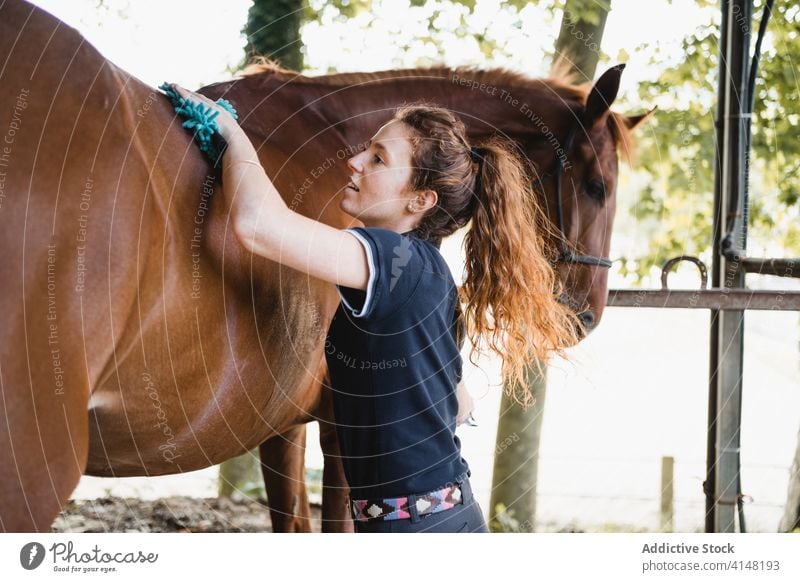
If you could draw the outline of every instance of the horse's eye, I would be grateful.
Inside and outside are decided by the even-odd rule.
[[[606,196],[606,191],[605,186],[603,182],[599,180],[590,180],[587,185],[586,191],[589,196],[594,199],[601,202],[605,200]]]

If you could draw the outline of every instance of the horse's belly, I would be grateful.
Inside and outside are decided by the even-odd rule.
[[[316,295],[310,295],[307,279],[287,269],[273,278],[282,284],[258,290],[256,305],[249,295],[234,293],[232,288],[222,289],[214,278],[206,279],[201,302],[172,290],[188,288],[186,280],[168,281],[168,288],[151,290],[141,282],[138,289],[152,308],[141,316],[142,329],[131,324],[121,337],[114,362],[110,363],[89,402],[89,425],[90,447],[87,473],[118,476],[172,474],[205,468],[241,454],[291,427],[311,419],[319,401],[324,370],[324,345],[327,312],[334,310],[325,302],[322,311]],[[246,279],[239,283],[239,289],[250,284]]]
[[[106,476],[125,476],[171,474],[195,470],[212,465],[241,452],[242,442],[238,437],[223,438],[225,420],[250,426],[256,421],[238,411],[215,409],[211,405],[205,410],[198,409],[190,402],[184,403],[162,395],[151,377],[144,375],[136,389],[141,393],[132,397],[127,392],[123,398],[118,391],[102,389],[95,392],[89,401],[90,444],[87,474]]]
[[[172,383],[161,380],[144,371],[127,380],[113,378],[95,391],[89,400],[89,437],[90,443],[87,474],[103,476],[124,476],[172,474],[201,469],[222,462],[257,446],[269,438],[299,424],[311,420],[321,395],[320,370],[318,366],[288,367],[285,374],[278,372],[280,389],[276,390],[266,379],[270,378],[269,368],[252,372],[246,365],[238,373],[246,376],[244,385],[255,386],[251,391],[242,389],[233,366],[217,367],[218,376],[183,382],[176,388]],[[308,355],[308,363],[323,361],[321,346]],[[253,375],[261,380],[252,382]]]

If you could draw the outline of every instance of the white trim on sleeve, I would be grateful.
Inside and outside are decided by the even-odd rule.
[[[366,296],[362,309],[357,314],[353,307],[349,304],[337,285],[337,290],[343,303],[352,313],[354,317],[363,317],[368,310],[373,294],[374,281],[377,274],[371,248],[368,241],[360,234],[356,231],[348,229],[344,231],[350,233],[357,238],[364,248],[367,256],[370,275],[367,283]]]

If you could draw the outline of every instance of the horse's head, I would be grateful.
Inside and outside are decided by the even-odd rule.
[[[588,334],[599,322],[606,304],[610,241],[615,210],[619,151],[626,155],[630,146],[629,132],[646,118],[650,113],[631,117],[609,111],[616,97],[624,65],[618,65],[605,72],[591,88],[559,85],[556,93],[561,104],[557,119],[548,120],[549,127],[532,115],[531,140],[523,140],[523,147],[530,160],[550,160],[547,164],[535,164],[534,187],[545,194],[547,212],[554,227],[549,238],[557,251],[558,259],[556,269],[564,289],[561,299],[575,310],[583,324],[582,335]]]

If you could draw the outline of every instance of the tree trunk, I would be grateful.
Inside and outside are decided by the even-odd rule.
[[[787,500],[784,513],[778,528],[778,532],[791,532],[800,528],[800,432],[799,430],[797,446],[790,473],[790,477],[787,496]]]
[[[233,498],[266,499],[266,494],[260,468],[259,453],[257,449],[221,463],[218,481],[218,496],[223,497]]]
[[[504,392],[501,402],[500,414],[497,432],[492,480],[492,489],[489,511],[489,525],[492,532],[504,532],[513,531],[534,532],[537,499],[536,490],[538,475],[538,461],[546,388],[546,373],[541,376],[532,364],[528,369],[527,382],[536,399],[535,403],[525,410]]]
[[[534,531],[536,522],[537,485],[539,452],[546,394],[546,373],[541,377],[532,365],[529,369],[529,385],[536,398],[536,403],[525,410],[504,393],[501,400],[492,483],[492,491],[489,512],[489,523],[491,531]],[[578,82],[593,80],[599,57],[600,47],[610,3],[597,0],[567,0],[559,36],[555,46],[555,58],[566,57],[571,63],[572,72],[577,73]]]
[[[301,50],[300,27],[302,23],[303,11],[303,2],[299,0],[255,0],[249,10],[247,23],[243,31],[247,36],[248,40],[245,50],[248,56],[255,53],[277,61],[284,67],[298,71],[303,69],[303,54]]]
[[[599,59],[601,43],[611,1],[605,2],[594,0],[567,0],[563,14],[559,36],[555,45],[555,56],[557,60],[559,56],[566,57],[571,63],[572,72],[577,75],[579,83],[593,80]]]

